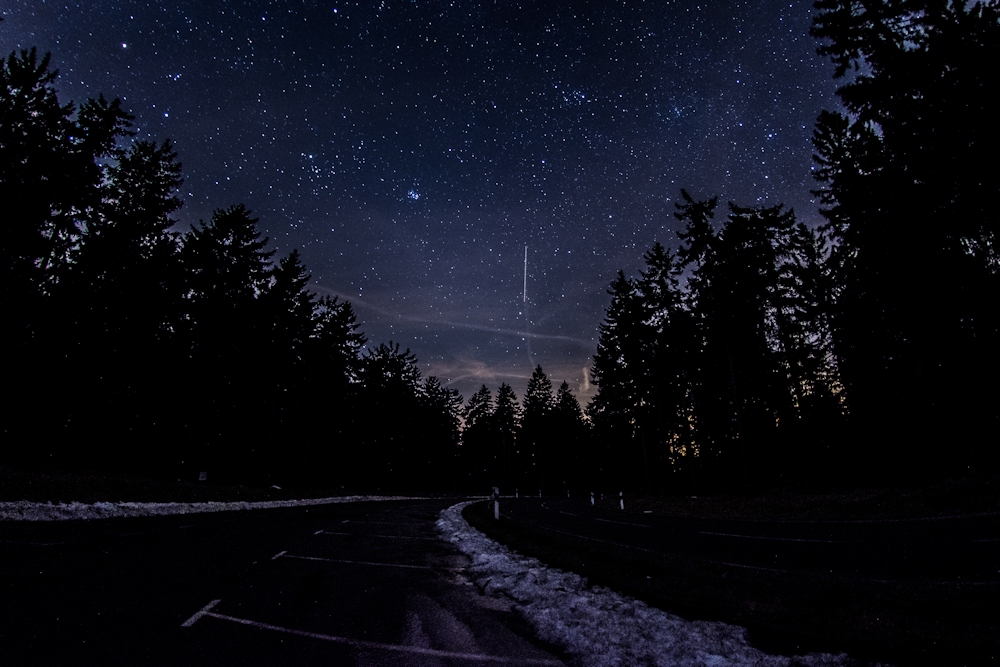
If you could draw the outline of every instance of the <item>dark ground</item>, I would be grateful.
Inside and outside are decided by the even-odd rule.
[[[781,494],[760,498],[659,499],[626,498],[626,511],[618,510],[618,498],[607,498],[592,509],[585,500],[547,499],[503,500],[501,521],[495,521],[485,502],[466,509],[467,520],[491,537],[543,562],[587,576],[591,583],[611,587],[683,617],[726,621],[749,627],[751,642],[765,651],[789,655],[815,651],[847,652],[858,660],[913,665],[985,665],[1000,662],[1000,516],[996,502],[982,503],[996,488],[951,481],[946,488],[856,492],[820,498],[801,494]]]
[[[484,503],[465,511],[472,523],[497,540],[549,564],[583,574],[596,584],[606,585],[685,617],[730,621],[750,628],[752,641],[762,649],[786,654],[818,650],[845,651],[862,660],[887,661],[902,665],[983,665],[1000,663],[1000,555],[1000,495],[996,478],[983,477],[881,489],[856,489],[825,493],[779,491],[761,495],[657,498],[626,497],[626,510],[619,510],[617,496],[599,497],[595,508],[580,500],[571,511],[582,515],[591,512],[590,525],[549,526],[536,515],[512,513],[512,504],[505,502],[505,521],[493,522]],[[341,495],[341,489],[279,489],[156,480],[102,474],[30,473],[0,469],[0,500],[74,501],[157,501],[266,500]],[[631,533],[647,531],[594,520],[599,517],[626,523],[668,522],[673,541],[665,546],[635,542]],[[739,540],[775,530],[807,531],[795,538],[818,542]],[[694,527],[725,535],[689,537]],[[619,530],[612,534],[589,532],[594,526]],[[797,549],[811,545],[819,550],[811,556]],[[851,546],[825,547],[828,538]],[[564,500],[548,499],[550,508]]]
[[[264,510],[85,521],[0,523],[0,666],[62,666],[333,665],[434,667],[444,664],[488,664],[490,658],[509,665],[562,665],[558,651],[534,639],[529,626],[503,602],[483,597],[460,575],[469,559],[439,537],[434,525],[440,511],[458,499],[364,502]]]

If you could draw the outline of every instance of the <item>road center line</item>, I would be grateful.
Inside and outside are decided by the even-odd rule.
[[[410,569],[430,570],[434,568],[427,566],[372,562],[316,557],[292,555],[285,552],[281,552],[271,559],[276,559],[280,556],[286,558],[325,562],[386,567],[392,567]]]
[[[829,544],[835,542],[832,540],[810,539],[800,538],[791,538],[733,534],[704,531],[698,531],[698,534],[707,535],[749,539],[767,540],[776,541],[806,542],[813,543],[825,543]]]
[[[456,652],[359,640],[295,629],[230,616],[209,611],[220,601],[215,600],[192,617],[181,627],[188,627],[203,616],[207,616],[256,628],[347,645],[357,649],[374,650],[424,655],[443,658],[516,665],[564,665],[561,661],[549,658],[512,658],[483,654]]]

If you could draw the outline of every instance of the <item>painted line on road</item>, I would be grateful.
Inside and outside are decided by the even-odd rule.
[[[593,542],[626,548],[658,555],[670,555],[663,552],[633,545],[628,545],[592,537],[582,535],[549,527],[535,522],[517,519],[507,514],[501,512],[500,517],[513,521],[522,521],[533,525],[540,529],[555,533]]]
[[[803,576],[817,578],[826,578],[852,582],[865,581],[884,584],[917,583],[934,586],[1000,586],[1000,581],[958,581],[916,582],[900,579],[888,579],[860,576],[850,576],[817,572],[791,570],[735,563],[703,558],[687,554],[672,553],[610,541],[548,527],[535,522],[520,520],[526,523],[530,523],[540,529],[586,541],[599,543],[652,554],[668,558],[691,560],[713,565],[769,572],[777,574]],[[514,521],[520,521],[506,514],[501,513],[501,517]]]
[[[217,599],[212,601],[184,622],[180,627],[190,627],[204,616],[209,614],[211,609],[217,605],[222,600]]]
[[[201,617],[206,616],[255,628],[347,645],[356,649],[385,651],[398,653],[422,655],[443,658],[516,665],[565,665],[562,661],[549,658],[514,658],[484,654],[448,651],[412,646],[399,645],[359,640],[284,627],[247,619],[238,618],[210,611],[220,600],[215,600],[197,613],[181,627],[189,627]]]
[[[316,557],[293,555],[283,551],[271,559],[273,560],[279,557],[304,560],[347,564],[401,568],[410,569],[431,570],[434,568],[427,566],[372,562]]]
[[[6,540],[0,540],[0,543],[5,544],[13,544],[25,546],[35,546],[40,547],[62,545],[67,543],[65,542],[34,542],[28,541]]]
[[[595,520],[601,522],[632,526],[639,527],[648,528],[652,527],[650,525],[625,522],[607,519],[596,518]]]
[[[376,534],[352,533],[348,533],[320,530],[314,533],[314,535],[332,535],[345,536],[368,537],[392,539],[417,540],[433,541],[436,542],[440,539],[436,537],[408,536]]]
[[[610,541],[548,527],[535,522],[525,521],[536,526],[537,528],[587,541],[604,544],[652,554],[668,558],[691,560],[710,564],[765,571],[783,574],[804,574],[808,576],[815,576],[826,577],[827,575],[820,573],[797,572],[781,569],[739,564],[702,558],[693,555],[672,553]],[[516,521],[512,516],[501,514],[505,518]]]
[[[777,537],[733,534],[704,531],[698,531],[698,534],[705,535],[718,536],[736,538],[753,539],[777,541],[803,542],[816,543],[822,543],[833,544],[834,540],[809,539],[801,538],[791,538]]]

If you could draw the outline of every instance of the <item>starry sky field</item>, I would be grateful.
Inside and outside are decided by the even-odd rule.
[[[810,225],[821,222],[813,196],[811,132],[820,110],[837,108],[831,65],[815,54],[817,42],[808,35],[812,2],[797,0],[531,0],[237,1],[215,0],[15,0],[1,9],[0,48],[5,53],[34,46],[52,53],[61,102],[95,96],[118,97],[134,116],[139,138],[172,139],[185,169],[179,228],[208,219],[214,209],[245,202],[280,255],[299,248],[317,291],[350,300],[370,343],[395,341],[415,352],[422,371],[469,396],[482,384],[510,383],[520,398],[535,364],[541,364],[556,386],[565,379],[584,401],[595,392],[587,375],[616,271],[637,275],[645,251],[656,241],[676,247],[677,223],[672,214],[681,189],[746,205],[785,203]]]

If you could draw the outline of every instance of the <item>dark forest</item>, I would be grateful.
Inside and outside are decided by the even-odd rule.
[[[4,202],[0,241],[6,400],[2,402],[0,465],[16,468],[101,471],[193,480],[206,471],[210,481],[322,486],[353,491],[486,492],[493,486],[530,493],[746,491],[788,485],[837,485],[993,471],[1000,407],[997,384],[1000,337],[997,191],[1000,133],[989,102],[1000,60],[1000,11],[992,5],[938,2],[818,0],[812,33],[834,66],[841,109],[824,112],[815,123],[816,191],[826,223],[811,229],[783,206],[722,205],[712,193],[685,190],[674,214],[683,227],[678,241],[649,248],[640,276],[615,276],[591,372],[598,395],[583,409],[566,382],[557,388],[539,365],[520,399],[509,386],[483,387],[467,400],[434,377],[423,377],[412,351],[366,341],[349,302],[315,294],[297,251],[277,258],[247,207],[224,202],[211,218],[184,232],[175,228],[183,166],[172,142],[134,141],[130,116],[118,100],[90,99],[76,106],[59,102],[52,59],[30,50],[9,55],[0,72],[0,197]]]

